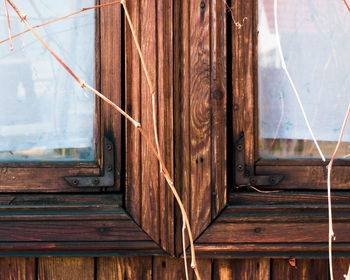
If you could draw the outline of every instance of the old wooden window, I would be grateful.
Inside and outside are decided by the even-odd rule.
[[[6,99],[2,104],[4,110],[12,111],[13,121],[4,124],[9,114],[2,110],[0,156],[0,232],[0,255],[25,255],[30,254],[53,255],[96,255],[155,254],[162,254],[162,249],[152,240],[155,229],[146,202],[142,202],[144,215],[149,215],[141,219],[133,213],[141,213],[141,204],[137,195],[140,186],[132,183],[133,175],[128,173],[128,186],[125,181],[127,167],[137,161],[129,149],[127,158],[125,151],[125,125],[120,115],[105,103],[87,93],[88,97],[81,93],[70,77],[59,70],[60,66],[47,55],[29,32],[22,39],[14,40],[15,53],[12,60],[6,43],[1,46],[1,54],[7,58],[2,60],[1,77],[8,85],[4,90]],[[55,23],[47,29],[41,29],[40,33],[60,54],[79,73],[83,73],[85,78],[106,96],[121,106],[128,100],[131,86],[126,89],[125,84],[133,84],[135,79],[142,80],[139,62],[129,29],[124,26],[121,5],[113,5],[73,17],[62,24]],[[94,0],[39,4],[29,1],[19,7],[35,25],[37,17],[40,22],[49,20],[86,7],[113,2],[109,0]],[[138,28],[139,6],[129,3],[129,8],[139,34],[145,34],[147,30]],[[128,127],[128,141],[132,143],[139,141],[138,134]],[[105,184],[103,176],[107,173],[114,173],[114,181]],[[9,83],[7,74],[17,74],[19,80]],[[148,193],[158,197],[157,191],[143,193],[142,199],[149,199]],[[71,94],[60,105],[60,94]],[[142,47],[146,55],[151,52],[143,43]],[[164,237],[163,248],[172,242]],[[138,97],[142,88],[138,88],[132,93]],[[11,13],[11,21],[21,24]],[[44,103],[51,95],[56,99]],[[151,153],[144,152],[142,156],[151,157]],[[142,172],[136,168],[131,168],[132,172]],[[137,119],[138,110],[135,105],[134,111]],[[125,208],[136,217],[132,219]],[[150,109],[149,105],[144,104],[145,111]],[[154,21],[148,27],[155,29]],[[57,77],[52,82],[51,76]],[[51,127],[54,122],[56,130]],[[13,110],[15,106],[18,116]],[[146,229],[147,233],[140,226]]]
[[[205,57],[206,52],[201,53],[200,60],[205,66],[206,59],[210,62],[212,67],[207,76],[216,78],[211,80],[212,100],[210,111],[205,115],[212,120],[207,128],[210,132],[209,145],[205,151],[202,146],[194,151],[194,157],[203,158],[203,164],[198,163],[200,170],[192,169],[192,178],[196,178],[192,196],[191,207],[201,214],[199,218],[192,216],[196,229],[200,228],[196,245],[199,254],[205,256],[223,255],[236,256],[288,256],[292,255],[317,256],[327,256],[328,244],[327,196],[326,191],[327,163],[322,162],[317,156],[299,156],[299,150],[311,150],[313,145],[301,138],[295,145],[292,152],[283,157],[265,148],[273,142],[274,134],[265,138],[261,135],[268,132],[259,130],[259,123],[265,116],[259,115],[258,105],[268,106],[266,111],[260,111],[261,114],[273,113],[271,107],[277,107],[276,102],[259,99],[259,93],[270,94],[270,89],[276,82],[261,85],[264,74],[268,83],[283,73],[263,73],[272,69],[257,68],[264,65],[261,59],[265,59],[267,64],[276,62],[267,60],[271,57],[259,57],[258,35],[263,30],[258,30],[259,18],[259,6],[265,4],[268,8],[267,13],[272,13],[273,1],[252,1],[231,1],[232,15],[227,16],[227,25],[214,17],[226,8],[217,3],[211,6],[209,15],[211,26],[211,41],[206,45],[210,50]],[[349,249],[350,240],[347,233],[349,225],[348,161],[338,159],[332,176],[333,186],[333,195],[334,225],[337,238],[334,245],[335,255],[346,255]],[[223,33],[217,30],[218,25],[227,32],[227,106],[228,114],[227,171],[228,175],[227,198],[222,191],[222,181],[218,180],[217,171],[221,162],[219,145],[225,143],[218,137],[220,112],[216,111],[218,105],[224,112],[225,102],[218,103],[217,90],[217,69],[221,69],[216,59]],[[279,15],[282,21],[292,20],[302,15],[300,9],[291,4],[298,11],[293,17],[292,10],[285,7],[290,2],[280,0],[280,7],[288,10],[288,17]],[[347,10],[337,10],[341,7],[335,4],[332,8],[338,16],[329,16],[336,21]],[[331,9],[325,9],[326,1],[321,3],[317,1],[318,8],[331,13]],[[324,139],[323,148],[327,147],[333,140],[332,147],[337,139]],[[279,146],[288,145],[288,141],[276,139]],[[207,183],[204,178],[196,177],[197,173],[209,175]],[[204,166],[207,156],[212,159],[210,167]],[[203,28],[205,15],[196,22]],[[277,112],[278,118],[271,116],[273,122],[277,124],[280,116]],[[297,5],[312,5],[312,1],[306,1]],[[336,69],[345,69],[342,61]],[[322,28],[322,36],[328,37],[326,31]],[[317,19],[315,15],[311,21],[305,20],[308,24]],[[193,157],[192,167],[198,165]],[[335,74],[338,79],[343,74]],[[342,85],[347,88],[347,80]],[[223,56],[226,50],[220,49]],[[304,28],[301,32],[310,32]],[[293,53],[293,60],[298,53]],[[193,138],[191,143],[198,143]],[[295,67],[302,67],[300,63]],[[192,125],[196,125],[194,118]],[[203,47],[203,42],[198,46]],[[195,111],[190,109],[190,114]],[[307,37],[312,40],[312,36]]]

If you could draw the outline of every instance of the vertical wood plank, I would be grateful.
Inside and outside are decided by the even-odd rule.
[[[211,155],[211,110],[210,99],[211,95],[210,91],[211,87],[210,83],[211,79],[210,66],[210,0],[190,0],[190,59],[190,79],[191,83],[190,94],[190,127],[191,181],[191,214],[192,218],[191,225],[195,237],[211,222],[211,164],[212,160]]]
[[[281,279],[290,280],[306,280],[313,279],[324,280],[329,279],[328,263],[327,259],[297,259],[294,267],[290,264],[288,260],[284,259],[273,259],[271,265],[272,275],[271,280],[277,280]],[[334,278],[337,279],[343,279],[341,278]]]
[[[100,20],[101,24],[100,29],[101,42],[100,40],[101,52],[101,92],[108,98],[121,107],[121,23],[121,5],[114,5],[100,9]],[[101,125],[107,135],[112,136],[114,140],[115,159],[115,186],[120,189],[121,156],[121,143],[120,139],[122,139],[121,118],[121,114],[106,103],[102,101],[101,106],[102,123]],[[102,0],[101,4],[112,2],[114,0]],[[110,188],[107,190],[116,190]]]
[[[225,279],[226,280],[270,280],[270,260],[268,259],[218,259],[214,260],[213,271],[213,280]],[[281,280],[288,278],[280,278]]]
[[[198,270],[202,280],[212,280],[212,272],[213,260],[209,259],[199,259],[198,258],[197,263]],[[196,279],[194,271],[191,268],[192,274],[191,279],[195,280]]]
[[[211,93],[212,115],[212,169],[211,177],[212,187],[212,195],[213,199],[212,208],[212,218],[216,217],[226,204],[227,197],[226,194],[227,185],[226,180],[226,126],[226,99],[227,93],[226,68],[226,7],[224,1],[217,0],[211,2],[211,19],[210,23],[211,31]]]
[[[174,60],[174,112],[175,134],[175,186],[180,194],[185,209],[188,214],[191,212],[190,201],[191,203],[191,191],[190,184],[191,172],[190,149],[190,73],[190,25],[189,21],[190,17],[189,1],[174,1]],[[178,218],[176,221],[176,252],[180,253],[182,249],[182,241],[181,237],[182,219]],[[176,217],[181,217],[180,209],[176,206]],[[191,222],[191,215],[188,215],[190,220]]]
[[[333,273],[334,279],[345,279],[343,275],[347,275],[349,269],[350,263],[350,258],[335,258],[337,259],[333,259]],[[327,265],[328,265],[328,263],[324,264]]]
[[[74,280],[79,279],[90,280],[94,280],[94,258],[90,257],[68,257],[64,258],[58,257],[42,257],[38,259],[38,280],[48,280],[52,279],[59,280]]]
[[[153,264],[153,279],[171,280],[174,279],[182,280],[186,279],[185,276],[184,262],[183,259],[178,258],[160,257],[154,257]]]
[[[96,280],[108,280],[112,279],[119,280],[136,280],[140,279],[145,280],[152,280],[152,257],[134,257],[130,258],[112,257],[101,257],[97,259],[97,263]]]
[[[135,129],[133,125],[128,122],[126,125],[126,136],[127,134],[126,146],[126,206],[132,216],[139,225],[141,222],[141,146],[140,135],[137,129]],[[125,99],[127,113],[140,123],[141,119],[141,109],[140,84],[141,80],[140,75],[141,71],[140,60],[127,20],[125,20],[125,63],[126,95]],[[140,5],[139,0],[134,0],[132,1],[126,1],[126,3],[134,28],[139,40],[141,39],[140,32]]]
[[[186,279],[184,263],[184,260],[180,258],[162,257],[154,257],[153,264],[153,279],[171,280],[175,279],[180,280],[184,280]],[[212,259],[198,259],[197,262],[198,269],[202,280],[211,280],[212,270],[211,272],[212,266]],[[190,267],[190,258],[188,261],[188,269],[189,267],[188,274],[190,279],[196,279],[195,275],[193,271]]]
[[[255,131],[254,122],[254,97],[254,58],[255,60],[254,52],[256,48],[254,32],[256,28],[255,23],[255,16],[256,10],[255,0],[251,0],[247,1],[232,1],[232,5],[233,17],[242,24],[241,29],[234,24],[232,24],[232,67],[233,111],[233,137],[234,141],[238,140],[240,132],[244,132],[245,136],[245,159],[247,164],[252,168],[254,163],[254,137],[247,137],[251,135],[253,136]]]
[[[172,178],[174,178],[174,140],[173,136],[174,132],[173,123],[174,118],[173,85],[174,82],[173,77],[173,0],[157,0],[157,15],[158,43],[158,109],[159,115],[158,119],[160,148],[162,157]],[[159,188],[160,200],[160,230],[161,246],[170,253],[174,254],[174,201],[173,196],[163,176],[161,176]]]
[[[10,257],[6,258],[0,258],[0,279],[13,280],[33,280],[35,279],[36,271],[35,258],[25,258],[13,257]]]
[[[144,230],[158,243],[160,238],[159,231],[160,214],[159,207],[159,167],[158,162],[147,143],[141,140],[141,146],[142,150],[141,157],[142,168],[141,173],[142,191],[145,195],[141,196],[142,202],[141,223]],[[157,4],[157,0],[141,0],[140,8],[141,14],[141,47],[151,80],[153,84],[156,96],[158,96],[157,85]],[[149,87],[144,71],[141,71],[141,121],[144,131],[149,135],[151,139],[154,139],[153,122],[152,97],[152,93]]]

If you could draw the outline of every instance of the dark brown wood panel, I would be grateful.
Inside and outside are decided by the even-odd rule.
[[[35,258],[25,258],[13,257],[9,257],[7,258],[0,258],[0,279],[9,280],[32,280],[37,279],[36,276],[36,269]]]
[[[122,71],[121,66],[121,34],[122,30],[121,25],[121,5],[112,5],[114,6],[105,7],[100,10],[101,20],[100,32],[101,40],[100,44],[101,50],[101,60],[100,64],[101,70],[101,93],[118,105],[121,106],[121,85]],[[120,190],[120,178],[122,169],[121,162],[122,133],[121,124],[121,114],[105,102],[101,102],[101,128],[104,134],[110,137],[114,141],[115,164],[115,188],[108,188],[108,190]],[[101,4],[113,2],[113,0],[101,0]]]
[[[174,1],[174,69],[175,73],[174,82],[174,101],[175,151],[175,186],[180,194],[186,212],[190,214],[191,208],[191,186],[190,188],[191,172],[190,145],[190,96],[189,94],[191,85],[189,77],[190,73],[190,28],[189,19],[190,15],[189,8],[189,1]],[[181,230],[183,221],[179,218],[176,221],[176,253],[181,252],[182,245]],[[176,218],[181,216],[180,209],[176,206]],[[191,215],[188,215],[190,220]]]
[[[153,279],[171,280],[174,279],[186,279],[184,263],[184,260],[180,258],[160,257],[154,257],[153,264]],[[208,280],[212,279],[212,259],[199,259],[197,264],[200,275],[202,280]],[[188,261],[188,266],[189,270],[188,271],[189,279],[196,279],[194,272],[190,267],[190,258]]]
[[[210,40],[210,1],[206,0],[192,0],[189,7],[190,19],[189,17],[190,33],[190,73],[189,77],[191,85],[189,95],[190,93],[190,131],[188,131],[190,139],[190,150],[191,164],[190,168],[191,180],[191,224],[193,233],[196,237],[210,223],[211,217],[211,197],[212,192],[211,183],[211,165],[212,161],[211,152],[211,87],[210,80],[211,82]]]
[[[247,259],[243,260],[233,259],[215,259],[213,265],[213,275],[212,279],[238,280],[270,280],[270,259]],[[282,280],[287,278],[278,278]]]
[[[99,255],[103,254],[110,255],[149,254],[163,254],[162,250],[153,241],[130,217],[121,206],[122,199],[120,195],[45,195],[9,195],[1,196],[0,203],[0,255],[5,256],[31,255],[35,253],[39,255]]]
[[[94,258],[90,257],[71,257],[67,258],[53,257],[47,257],[43,258],[38,258],[38,269],[37,280],[74,280],[79,279],[90,280],[94,280]]]
[[[100,172],[100,168],[96,167],[70,167],[72,166],[63,167],[61,165],[54,167],[43,167],[39,168],[31,167],[5,167],[0,169],[0,192],[52,192],[94,192],[99,191],[98,189],[88,188],[80,188],[72,187],[65,181],[64,177],[67,176],[90,175],[98,175]]]
[[[256,167],[257,174],[280,174],[284,176],[284,179],[276,186],[269,187],[267,188],[261,187],[261,189],[279,189],[310,190],[327,190],[327,168],[325,164],[318,166],[260,166],[260,165]],[[332,170],[331,180],[332,184],[332,190],[345,190],[349,189],[350,178],[349,171],[349,167],[345,166],[334,166]]]
[[[174,84],[173,72],[173,0],[157,0],[157,27],[158,37],[157,41],[158,55],[158,117],[159,122],[158,124],[160,147],[161,154],[172,178],[174,178],[174,109],[173,82]],[[174,243],[173,239],[174,233],[174,201],[172,193],[163,176],[161,174],[159,189],[160,213],[160,232],[161,246],[170,253],[174,253]]]
[[[211,168],[212,206],[212,219],[216,217],[226,204],[227,199],[226,192],[227,188],[226,155],[226,134],[227,122],[226,124],[227,115],[226,107],[227,101],[227,80],[226,73],[227,67],[226,44],[226,10],[227,8],[224,1],[211,1],[211,8],[210,29],[211,35],[211,95],[212,117],[211,139],[212,143],[212,164]]]
[[[175,82],[174,86],[175,108],[174,116],[175,128],[175,184],[178,188],[191,222],[194,236],[198,236],[225,206],[227,198],[226,193],[226,104],[227,100],[226,69],[226,10],[225,3],[220,1],[179,1],[174,3],[174,33],[175,39],[174,52]],[[182,220],[177,219],[177,226],[176,242],[179,253],[181,249],[181,236]],[[181,216],[178,211],[176,216]]]
[[[241,28],[231,23],[232,29],[232,87],[233,91],[232,101],[233,123],[232,121],[233,131],[233,140],[237,141],[241,132],[245,133],[245,159],[249,167],[253,168],[255,160],[254,153],[256,144],[254,140],[255,126],[254,121],[255,115],[254,108],[254,88],[255,74],[254,67],[255,57],[254,53],[256,49],[255,17],[256,11],[255,0],[249,1],[232,1],[232,15],[236,22],[242,24]]]
[[[349,271],[350,263],[350,259],[348,258],[336,258],[334,259],[333,260],[333,267],[334,279],[345,279],[344,275],[347,275]],[[325,263],[323,260],[323,264]],[[325,270],[324,268],[323,271]],[[328,262],[327,263],[328,265]]]
[[[271,267],[272,267],[271,276],[271,280],[278,280],[282,279],[289,280],[307,280],[312,279],[325,280],[329,279],[328,261],[326,260],[297,259],[279,259],[275,260],[272,260]],[[338,277],[334,279],[342,279],[345,277]]]
[[[158,51],[157,46],[157,0],[140,0],[141,47],[144,57],[146,66],[149,72],[149,78],[154,87],[151,90],[146,78],[145,72],[141,69],[141,90],[139,93],[141,97],[141,124],[146,134],[154,140],[152,98],[152,94],[156,94],[156,98],[155,102],[158,104],[157,68],[157,55]],[[141,141],[141,161],[142,167],[140,171],[141,175],[142,189],[142,198],[141,227],[158,243],[160,239],[159,227],[160,217],[159,188],[159,165],[157,160],[146,141]],[[157,105],[156,106],[156,117],[158,114]]]
[[[249,256],[287,256],[291,255],[301,256],[326,257],[328,248],[328,222],[327,195],[323,193],[298,192],[262,193],[255,192],[245,193],[234,192],[230,194],[230,203],[208,228],[196,241],[196,247],[200,256],[212,256],[216,255],[229,256]],[[350,244],[350,239],[348,234],[350,227],[350,205],[349,194],[344,192],[334,194],[333,201],[333,219],[336,238],[334,242],[334,251],[337,256],[348,256],[347,251]]]
[[[109,280],[113,279],[118,280],[132,280],[137,279],[148,280],[155,279],[152,276],[152,257],[135,257],[129,258],[111,257],[107,258],[105,257],[103,258],[97,258],[96,275],[96,280]]]
[[[145,72],[141,65],[135,44],[126,20],[126,105],[128,111],[136,120],[140,121],[145,132],[155,145],[153,123],[152,94],[155,94],[157,126],[159,137],[161,154],[171,175],[174,175],[174,147],[173,110],[174,104],[173,95],[173,0],[162,1],[161,0],[128,2],[128,7],[135,31],[137,35],[153,87],[154,92],[150,89]],[[147,143],[140,138],[139,132],[127,124],[127,144],[126,204],[133,217],[151,237],[165,249],[174,252],[173,232],[174,228],[173,215],[173,197],[164,179],[160,173],[158,161],[151,151]]]
[[[141,148],[140,133],[131,123],[127,122],[126,125],[126,168],[126,206],[128,210],[137,223],[141,224],[141,197],[142,193],[141,186]],[[141,120],[141,97],[140,92],[141,70],[140,59],[127,21],[125,20],[125,87],[125,100],[127,113],[140,123]],[[126,5],[128,9],[134,28],[135,33],[139,40],[141,39],[140,22],[140,0],[135,0],[133,1],[126,1]]]

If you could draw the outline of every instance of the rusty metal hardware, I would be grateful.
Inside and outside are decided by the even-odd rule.
[[[76,187],[112,187],[114,184],[114,172],[115,168],[114,163],[114,150],[113,143],[108,139],[104,136],[103,147],[103,162],[102,167],[103,165],[102,174],[99,176],[68,176],[64,178],[71,186]]]
[[[235,145],[235,186],[269,186],[276,185],[283,180],[284,176],[279,174],[269,175],[256,175],[253,168],[248,168],[245,162],[245,150],[244,135],[242,132],[239,139]]]

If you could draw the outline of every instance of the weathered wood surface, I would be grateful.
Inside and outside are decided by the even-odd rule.
[[[173,46],[173,11],[174,0],[157,0],[157,34],[158,32],[157,45],[158,63],[157,67],[158,75],[158,124],[160,151],[170,175],[174,178],[174,92],[173,88],[174,78],[173,68],[174,66],[173,57],[174,53]],[[159,179],[160,225],[160,243],[163,248],[173,255],[174,251],[174,244],[173,240],[174,236],[174,202],[173,195],[167,183],[161,174]]]
[[[150,88],[144,70],[141,65],[135,44],[126,20],[126,34],[125,38],[126,44],[126,106],[128,113],[141,123],[145,132],[152,139],[154,144],[152,94],[155,94],[157,126],[160,142],[160,151],[163,158],[171,175],[174,175],[173,120],[173,23],[172,17],[173,13],[173,0],[164,1],[156,0],[150,1],[129,1],[127,4],[145,61],[154,92]],[[127,123],[126,158],[127,166],[126,183],[127,187],[126,194],[126,205],[132,216],[152,238],[164,248],[170,252],[174,251],[174,244],[171,240],[173,235],[173,197],[164,179],[161,175],[158,162],[147,143],[140,138],[139,133],[131,125]]]
[[[0,279],[7,280],[32,280],[39,279],[35,276],[37,275],[36,268],[36,260],[33,256],[33,258],[26,258],[12,257],[10,258],[0,258]]]
[[[256,29],[255,22],[256,8],[254,4],[257,1],[232,1],[232,15],[234,19],[242,25],[241,29],[234,24],[231,24],[232,40],[232,91],[232,115],[233,113],[232,121],[233,141],[238,141],[240,132],[244,132],[245,138],[245,155],[246,163],[252,168],[255,161],[255,144],[254,134],[256,129],[254,120],[255,116],[254,106],[255,102],[255,90],[254,86],[255,80],[255,74],[254,63],[256,59],[255,55],[256,47]]]
[[[185,279],[183,260],[169,257],[132,257],[128,258],[112,257],[101,257],[97,258],[83,257],[68,257],[64,258],[56,257],[42,257],[38,258],[0,258],[0,279],[19,280],[32,280],[36,279],[41,280],[74,280],[78,279],[115,280],[123,280],[128,279],[139,280],[160,280]],[[326,259],[277,259],[258,258],[254,259],[198,259],[198,267],[203,280],[316,280],[314,279],[325,280],[330,279],[329,275],[328,262]],[[333,267],[334,273],[334,279],[344,279],[343,275],[347,273],[350,263],[350,259],[346,258],[335,258]],[[189,273],[190,279],[195,279],[192,271],[190,269]]]
[[[100,41],[101,59],[100,64],[101,72],[101,76],[100,80],[101,84],[101,92],[112,101],[119,106],[121,106],[122,87],[121,78],[122,80],[121,56],[122,58],[121,37],[122,32],[121,23],[121,5],[114,5],[100,9]],[[105,102],[101,102],[101,124],[96,123],[97,127],[101,126],[102,132],[111,138],[114,143],[115,169],[115,188],[108,188],[108,191],[120,190],[120,183],[122,167],[121,164],[122,152],[122,141],[121,141],[123,133],[121,124],[121,114]],[[113,0],[102,0],[101,4],[113,2]]]
[[[79,279],[90,280],[94,280],[94,258],[90,257],[58,258],[60,257],[47,257],[45,258],[40,258],[37,260],[38,264],[37,278],[35,279],[42,280],[74,280]]]
[[[196,238],[222,209],[226,203],[226,73],[226,32],[225,7],[224,2],[216,1],[196,1],[181,1],[175,2],[174,10],[175,24],[174,29],[175,43],[174,47],[175,67],[175,85],[174,89],[175,105],[174,119],[175,125],[175,160],[176,164],[175,177],[175,184],[179,190],[186,209],[188,211],[193,233]],[[179,252],[181,245],[181,233],[182,221],[178,219],[176,244]]]
[[[164,254],[160,248],[131,218],[121,206],[122,200],[122,195],[94,195],[88,196],[80,194],[68,195],[52,195],[48,194],[22,195],[0,195],[0,255],[5,256],[31,255],[35,253],[39,255],[49,255],[55,253],[61,255],[97,254],[117,255],[144,254]]]
[[[96,263],[96,280],[131,280],[135,279],[152,280],[152,262],[152,257],[143,257],[121,258],[117,257],[109,258],[105,257],[103,258],[97,258]]]

